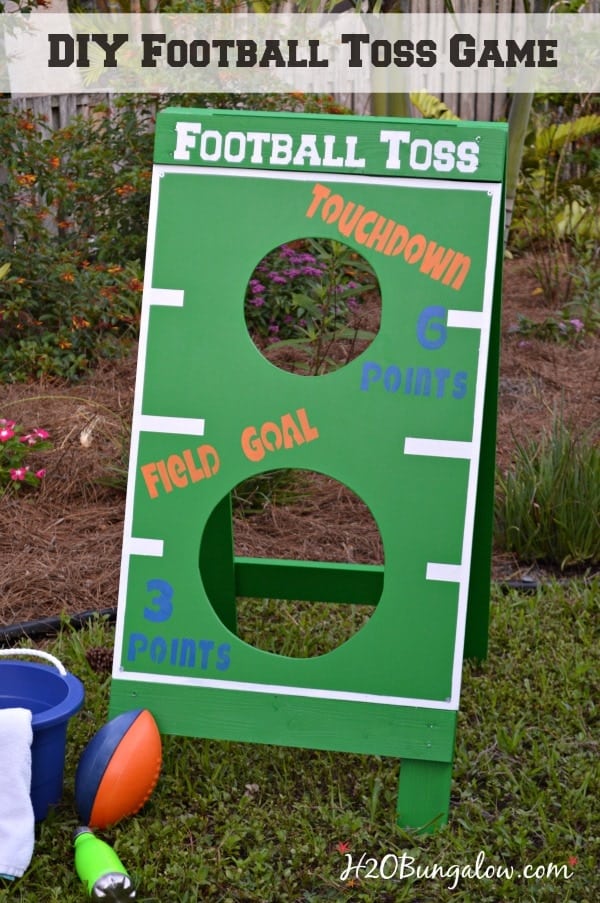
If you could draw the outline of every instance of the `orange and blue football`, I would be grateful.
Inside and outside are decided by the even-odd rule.
[[[80,822],[89,827],[102,829],[138,812],[151,796],[159,777],[162,761],[162,746],[159,730],[152,714],[146,709],[137,709],[120,714],[105,724],[91,739],[81,754],[75,776],[75,800]]]

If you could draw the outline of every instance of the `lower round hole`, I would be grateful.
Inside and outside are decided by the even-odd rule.
[[[312,471],[281,469],[261,473],[237,485],[232,492],[232,528],[237,568],[247,569],[238,572],[238,586],[254,588],[250,594],[235,597],[236,633],[243,641],[259,649],[287,657],[306,658],[322,655],[335,649],[361,630],[375,611],[383,583],[383,553],[379,529],[367,505],[347,486],[323,474]],[[364,566],[366,577],[360,580],[326,568],[328,563]],[[222,598],[216,603],[218,592],[203,576],[206,592],[217,613],[222,612]],[[271,560],[278,565],[271,592],[268,564]],[[206,535],[210,527],[209,520],[202,547],[210,547]],[[281,576],[282,560],[291,563]],[[201,548],[200,565],[202,574],[203,552]]]

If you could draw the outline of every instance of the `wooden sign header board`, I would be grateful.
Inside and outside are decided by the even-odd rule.
[[[391,755],[403,759],[399,811],[403,824],[424,823],[448,794],[465,640],[485,654],[494,462],[498,314],[506,127],[494,124],[170,109],[158,117],[110,713],[142,705],[152,710],[162,732]],[[244,314],[246,287],[256,266],[271,249],[307,236],[341,240],[364,256],[377,274],[382,298],[381,328],[368,350],[335,373],[310,378],[283,372],[263,358],[248,335]],[[228,493],[246,478],[278,467],[319,471],[347,485],[366,503],[380,528],[385,558],[383,568],[234,559]],[[325,655],[303,659],[271,654],[243,642],[235,633],[235,596],[378,603],[368,623],[349,640]]]

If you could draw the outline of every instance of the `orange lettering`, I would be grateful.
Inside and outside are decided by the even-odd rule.
[[[256,429],[254,426],[249,426],[243,430],[241,437],[242,450],[248,459],[254,462],[260,461],[265,455],[265,450],[261,442]]]
[[[185,465],[183,460],[176,454],[172,454],[167,460],[167,470],[170,478],[174,485],[180,488],[187,486],[188,482],[185,471]]]
[[[159,495],[156,485],[159,479],[156,468],[156,463],[151,462],[140,467],[149,494],[151,498],[155,498]]]
[[[182,454],[189,474],[194,483],[204,478],[205,474],[201,466],[199,469],[194,461],[191,449],[185,449]]]
[[[428,243],[420,268],[420,271],[427,275],[430,275],[432,279],[439,280],[443,274],[451,259],[454,257],[455,253],[452,249],[446,249],[442,246],[438,246],[434,241]]]
[[[291,414],[285,414],[281,420],[281,427],[283,435],[283,443],[285,448],[292,448],[295,444],[299,445],[304,443],[304,438],[297,426]]]
[[[310,218],[314,215],[323,199],[328,197],[331,193],[330,189],[318,183],[313,186],[313,200],[306,213],[306,216]]]
[[[282,447],[282,436],[281,431],[278,425],[272,422],[265,422],[261,428],[260,435],[262,443],[267,451],[273,451]],[[274,440],[274,444],[268,439],[269,433],[273,434]]]
[[[173,486],[169,478],[166,466],[164,461],[158,461],[157,466],[158,470],[161,480],[166,492],[172,492]]]
[[[357,224],[354,236],[360,244],[364,244],[368,241],[369,233],[364,230],[364,226],[368,224],[376,221],[379,215],[374,211],[366,211]]]
[[[197,450],[204,473],[207,478],[217,473],[220,467],[220,460],[216,451],[211,445],[206,444],[199,447]]]
[[[317,428],[310,426],[305,409],[301,408],[296,411],[297,417],[303,433],[304,439],[308,442],[318,438],[319,436],[319,432]]]
[[[459,268],[460,270],[451,287],[457,290],[461,288],[469,271],[471,263],[471,258],[462,254],[457,252],[442,280],[442,284],[448,285]]]

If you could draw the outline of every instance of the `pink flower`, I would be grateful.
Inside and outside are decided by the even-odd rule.
[[[47,469],[43,468],[36,471],[35,476],[40,480],[44,478],[46,474],[46,470]]]
[[[35,445],[38,441],[42,441],[49,438],[49,434],[46,430],[38,428],[34,428],[31,432],[21,436],[19,441],[28,445],[31,446]]]
[[[15,434],[11,426],[6,425],[1,427],[0,428],[0,441],[5,442],[13,438]]]
[[[10,476],[13,481],[21,481],[25,480],[27,474],[28,468],[26,467],[18,467],[20,468],[10,469]]]
[[[6,427],[12,429],[13,429],[16,424],[16,422],[15,421],[2,418],[0,418],[0,427]]]
[[[576,333],[581,332],[584,328],[584,323],[578,318],[574,318],[569,321],[573,327]]]

